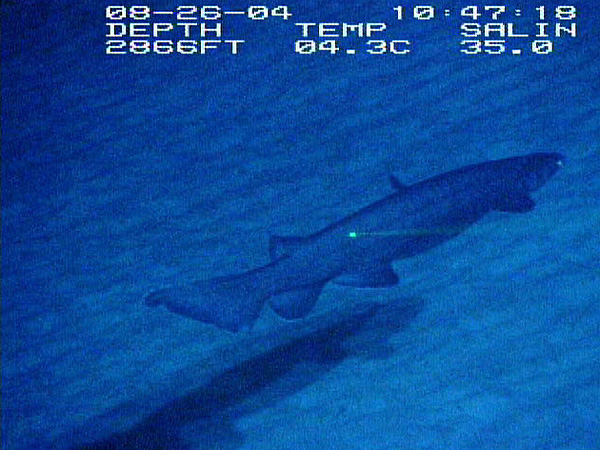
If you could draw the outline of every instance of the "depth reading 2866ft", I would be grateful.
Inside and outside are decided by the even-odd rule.
[[[157,10],[147,6],[112,6],[106,7],[107,28],[106,53],[111,55],[130,54],[161,54],[206,55],[225,52],[234,55],[250,50],[254,36],[238,36],[235,30],[249,27],[235,27],[235,21],[267,22],[277,27],[289,27],[290,50],[303,55],[329,54],[336,55],[407,55],[419,51],[419,40],[426,39],[426,34],[414,40],[410,37],[415,25],[425,27],[427,22],[447,21],[449,29],[458,38],[449,50],[468,55],[519,55],[526,52],[541,55],[553,53],[559,40],[575,38],[577,34],[577,11],[575,6],[565,5],[552,7],[540,6],[521,9],[498,5],[471,5],[456,9],[443,9],[432,6],[397,6],[389,11],[389,20],[351,22],[337,21],[323,22],[304,20],[286,5],[271,7],[254,5],[236,9],[213,5],[201,6],[178,6],[171,10]]]

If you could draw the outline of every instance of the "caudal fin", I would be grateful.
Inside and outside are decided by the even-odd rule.
[[[159,290],[152,292],[146,296],[145,301],[147,305],[152,306],[163,305],[173,312],[202,322],[209,323],[234,332],[244,329],[250,329],[258,316],[267,298],[261,291],[245,280],[238,277],[223,277]]]

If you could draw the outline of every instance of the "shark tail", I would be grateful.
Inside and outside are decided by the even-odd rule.
[[[216,278],[163,289],[152,292],[146,296],[145,301],[148,306],[164,305],[170,311],[205,323],[209,323],[234,332],[242,330],[248,330],[252,327],[269,295],[261,291],[259,282],[252,277],[244,276]]]

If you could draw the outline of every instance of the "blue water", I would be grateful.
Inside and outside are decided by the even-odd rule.
[[[465,55],[459,51],[460,5],[440,4],[432,21],[396,20],[392,2],[287,2],[293,17],[254,21],[234,15],[223,19],[225,39],[245,39],[237,56],[222,47],[205,55],[106,55],[105,4],[89,1],[37,1],[2,2],[2,447],[8,449],[53,448],[258,449],[262,448],[429,449],[593,449],[600,443],[600,307],[599,224],[600,214],[600,9],[576,1],[578,36],[556,39],[552,54],[532,55],[529,38],[508,38],[508,47],[525,49],[521,55]],[[401,281],[392,289],[364,291],[328,285],[313,313],[299,322],[285,322],[266,309],[251,332],[232,334],[143,304],[144,294],[163,286],[244,271],[268,262],[268,234],[306,235],[390,193],[389,173],[408,184],[468,164],[536,151],[562,152],[568,158],[564,169],[534,195],[538,207],[528,214],[494,213],[459,237],[430,252],[393,265]],[[338,39],[340,45],[359,49],[358,54],[294,54],[294,41],[301,37],[295,22],[344,22],[388,22],[383,40],[410,40],[410,54],[367,55],[366,38]],[[506,21],[535,32],[535,8],[509,1]],[[156,8],[173,9],[175,2],[145,2]]]

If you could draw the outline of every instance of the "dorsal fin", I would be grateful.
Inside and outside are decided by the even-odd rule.
[[[272,235],[269,240],[269,252],[271,260],[275,260],[293,253],[306,242],[306,238],[299,236],[286,236]]]
[[[408,186],[401,182],[398,178],[393,175],[390,175],[389,178],[392,188],[398,191],[402,191],[406,189]]]

